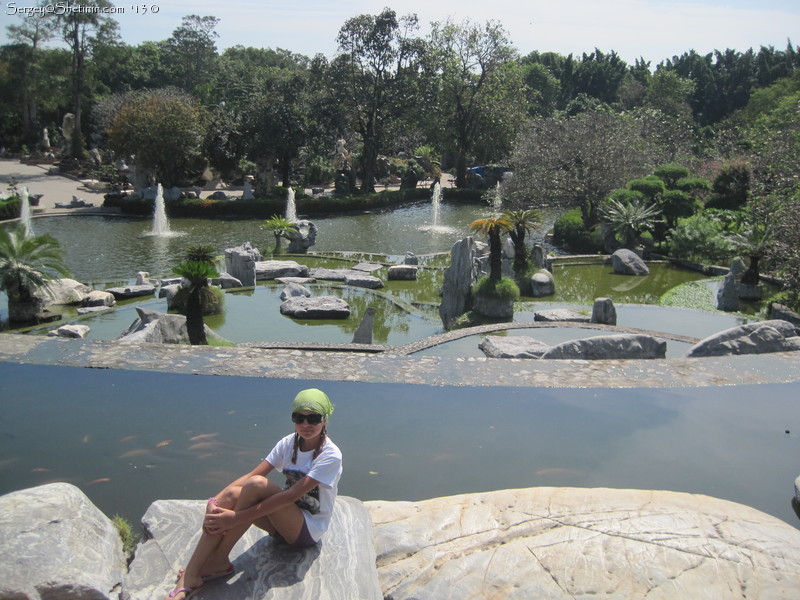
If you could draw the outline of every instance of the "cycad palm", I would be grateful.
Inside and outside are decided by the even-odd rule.
[[[69,270],[63,258],[63,252],[57,240],[49,235],[26,237],[23,227],[19,226],[11,230],[0,229],[0,290],[5,291],[8,297],[9,320],[15,322],[28,322],[34,320],[42,305],[41,300],[35,296],[36,289],[48,289],[48,281],[53,278],[52,273],[57,273],[63,276],[69,276]]]
[[[490,249],[490,271],[489,278],[493,281],[500,281],[502,277],[502,248],[500,236],[504,232],[510,231],[512,227],[512,222],[503,216],[489,216],[469,223],[471,230],[488,236]]]
[[[207,295],[211,294],[208,284],[208,279],[220,275],[213,263],[213,249],[207,246],[198,246],[189,248],[186,261],[173,268],[174,272],[189,281],[189,291],[186,306],[186,323],[189,340],[192,345],[207,345],[207,340],[203,315],[203,307]]]
[[[280,253],[280,247],[281,239],[285,234],[297,232],[297,227],[292,222],[285,218],[276,215],[272,217],[264,222],[264,229],[273,233],[275,240],[275,246],[274,253]]]

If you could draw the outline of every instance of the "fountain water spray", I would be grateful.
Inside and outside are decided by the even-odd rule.
[[[288,221],[293,222],[297,220],[296,208],[295,201],[295,190],[291,187],[287,187],[287,195],[285,217]]]
[[[23,226],[25,238],[29,238],[34,236],[32,225],[32,212],[29,199],[29,192],[26,186],[23,186],[19,192],[19,196],[21,201],[20,218],[20,222]]]
[[[419,230],[429,231],[437,233],[448,233],[453,231],[453,228],[446,226],[439,225],[440,217],[440,209],[442,194],[441,187],[438,181],[434,185],[431,198],[431,204],[432,210],[431,225],[422,226]]]
[[[155,201],[155,205],[153,225],[151,232],[151,235],[156,236],[169,236],[171,232],[168,219],[166,213],[162,185],[158,182]]]

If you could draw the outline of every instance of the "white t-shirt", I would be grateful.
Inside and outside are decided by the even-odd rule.
[[[338,484],[342,471],[342,453],[328,436],[322,450],[317,459],[313,458],[314,450],[303,452],[298,450],[295,464],[291,462],[295,436],[294,432],[280,440],[265,459],[277,470],[282,472],[287,481],[286,487],[308,475],[321,484],[296,502],[303,512],[309,533],[317,542],[329,527],[338,490]]]

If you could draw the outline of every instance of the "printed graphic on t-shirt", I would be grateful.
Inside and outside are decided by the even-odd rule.
[[[308,511],[309,513],[314,514],[318,513],[320,509],[319,496],[319,487],[318,485],[295,502],[297,506]],[[308,475],[298,470],[287,469],[283,471],[286,481],[284,488],[286,490]]]

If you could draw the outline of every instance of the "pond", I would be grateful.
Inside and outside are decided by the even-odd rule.
[[[172,498],[206,498],[259,461],[278,438],[293,429],[288,417],[291,398],[303,387],[318,386],[330,395],[335,405],[329,433],[344,452],[344,471],[339,492],[364,500],[416,500],[461,493],[534,486],[606,487],[669,490],[706,494],[750,505],[796,526],[800,524],[790,505],[800,449],[800,384],[664,389],[576,389],[438,386],[344,382],[324,382],[89,369],[0,363],[0,394],[4,398],[0,422],[0,494],[53,481],[67,481],[80,487],[108,515],[121,514],[136,524],[153,500]]]

